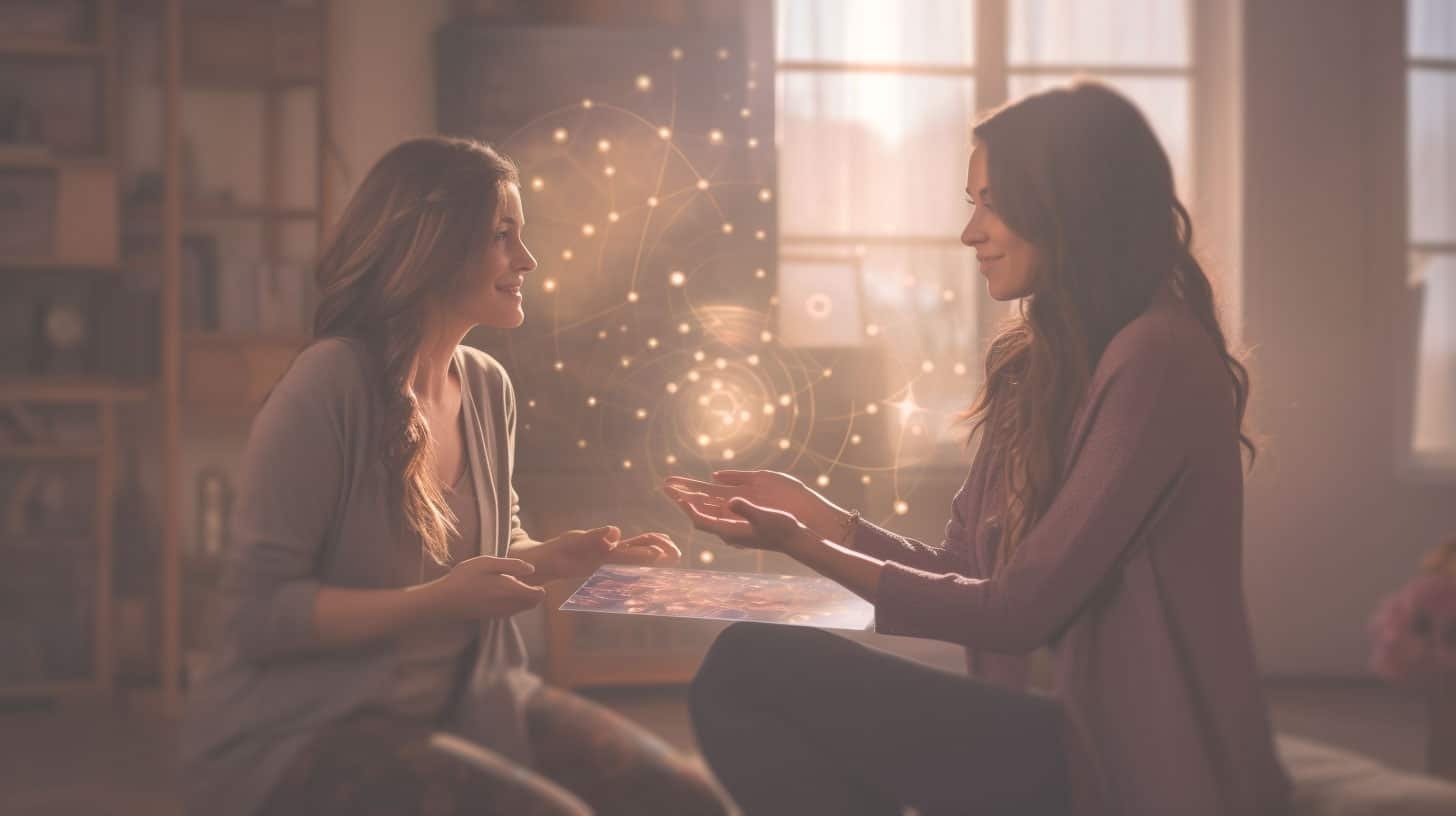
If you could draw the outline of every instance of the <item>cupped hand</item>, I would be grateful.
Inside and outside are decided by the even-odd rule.
[[[700,498],[674,494],[672,489],[668,487],[668,493],[698,529],[717,536],[726,543],[736,547],[788,553],[800,542],[820,537],[788,512],[758,505],[740,497],[729,498],[726,502],[711,498]]]
[[[531,564],[519,559],[478,556],[456,563],[447,574],[433,582],[432,589],[439,609],[445,617],[455,620],[468,620],[507,617],[534,607],[544,600],[544,590],[525,582],[535,571]]]
[[[732,498],[742,498],[759,507],[782,511],[792,516],[823,538],[836,538],[848,513],[792,475],[772,470],[722,470],[714,472],[712,483],[677,475],[670,477],[663,483],[669,497],[677,501],[685,498],[700,509],[722,511]]]
[[[619,528],[609,525],[588,530],[571,530],[542,543],[539,562],[543,567],[538,576],[539,581],[583,577],[590,574],[603,564],[657,565],[674,563],[681,558],[681,551],[666,534],[653,532],[645,533],[622,540]]]

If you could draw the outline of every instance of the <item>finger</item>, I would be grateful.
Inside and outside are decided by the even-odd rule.
[[[608,559],[611,563],[629,565],[647,565],[659,562],[661,554],[655,547],[642,546],[615,551]]]
[[[524,583],[514,576],[502,574],[501,579],[504,590],[511,596],[524,600],[533,599],[545,595],[545,588]]]
[[[741,537],[753,534],[752,526],[747,520],[721,517],[707,515],[697,508],[690,504],[683,505],[695,527],[722,537]]]
[[[748,485],[761,471],[751,470],[724,469],[713,472],[712,477],[716,483],[725,485],[744,486]]]
[[[481,568],[506,576],[514,576],[523,577],[532,575],[535,571],[534,565],[521,559],[515,558],[505,558],[483,555],[470,558],[460,562],[459,566],[476,563],[481,564]]]
[[[619,528],[613,525],[606,525],[583,532],[582,535],[596,540],[611,542],[619,541],[621,536],[621,532]]]
[[[647,533],[635,537],[625,542],[625,546],[630,547],[651,549],[659,554],[662,560],[678,560],[681,556],[681,551],[677,546],[668,536],[658,533]]]
[[[683,477],[670,477],[667,481],[667,486],[725,499],[738,494],[738,491],[727,486]]]

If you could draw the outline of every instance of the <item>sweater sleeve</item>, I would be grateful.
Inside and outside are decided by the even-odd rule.
[[[517,423],[516,398],[512,382],[504,368],[496,365],[502,383],[506,437],[509,510],[508,554],[513,556],[540,545],[523,527],[520,516],[520,498],[514,487],[515,436]]]
[[[932,546],[912,538],[901,536],[864,520],[857,521],[846,543],[851,549],[884,561],[893,561],[922,570],[973,574],[971,550],[973,542],[969,540],[965,511],[965,500],[977,473],[974,469],[952,502],[952,516],[946,525],[942,542],[939,546]]]
[[[926,570],[890,560],[881,575],[876,603],[877,630],[882,633],[927,637],[1000,652],[1025,652],[1048,642],[1076,613],[1118,560],[1177,479],[1186,459],[1192,410],[1167,344],[1148,343],[1115,368],[1093,395],[1091,424],[1060,490],[1000,574],[987,580],[950,572]]]
[[[315,565],[337,507],[344,481],[346,433],[344,423],[351,399],[363,399],[362,382],[349,382],[356,364],[343,340],[325,340],[303,351],[273,390],[255,418],[243,458],[239,489],[239,504],[234,519],[234,548],[221,587],[223,637],[246,660],[267,661],[316,650],[318,644],[313,618],[315,598],[320,587]],[[360,393],[350,394],[350,384]]]

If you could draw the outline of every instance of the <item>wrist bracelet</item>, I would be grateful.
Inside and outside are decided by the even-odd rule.
[[[844,546],[848,546],[848,543],[853,534],[854,529],[861,519],[861,513],[857,509],[851,511],[844,524],[844,529],[841,537],[839,543]]]

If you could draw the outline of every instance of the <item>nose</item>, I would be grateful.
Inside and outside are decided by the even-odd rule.
[[[532,253],[522,243],[521,250],[521,259],[517,268],[523,275],[532,272],[537,268],[538,264]]]
[[[963,245],[973,248],[987,240],[987,235],[980,227],[973,216],[967,223],[960,236],[960,240]]]

